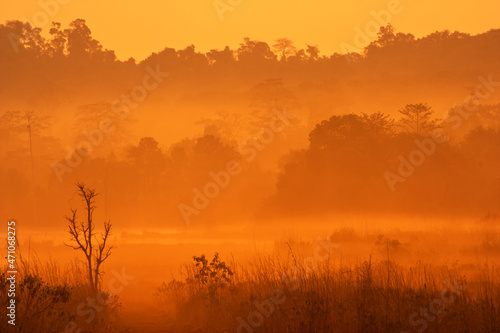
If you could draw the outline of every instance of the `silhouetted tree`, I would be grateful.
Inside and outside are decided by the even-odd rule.
[[[116,58],[113,51],[104,50],[101,44],[91,36],[91,30],[86,24],[85,20],[81,19],[77,19],[69,24],[70,28],[64,30],[64,33],[67,38],[67,48],[69,56],[74,59],[79,61],[83,61],[91,59],[101,62],[105,61],[108,62],[113,62]]]
[[[385,50],[384,55],[390,54],[399,58],[404,58],[408,55],[403,54],[410,52],[410,56],[413,51],[415,44],[415,38],[413,34],[395,33],[394,27],[390,24],[381,27],[377,35],[378,39],[370,43],[365,49],[365,55],[374,57],[377,51]]]
[[[273,46],[273,50],[280,55],[280,60],[284,62],[287,58],[287,57],[295,54],[296,50],[295,46],[293,45],[293,41],[287,38],[278,38]]]
[[[438,119],[431,119],[434,113],[430,106],[426,104],[418,103],[420,104],[409,104],[399,111],[403,116],[400,122],[403,128],[409,133],[419,136],[428,134],[432,130],[438,128]]]
[[[166,158],[160,147],[158,142],[153,137],[142,137],[140,140],[138,145],[129,147],[127,152],[129,157],[139,169],[144,177],[145,192],[150,194],[153,189],[153,184],[157,182],[158,179],[165,170],[166,162]]]
[[[207,58],[209,59],[210,64],[218,66],[225,66],[233,64],[235,62],[234,53],[227,45],[222,51],[214,49],[210,50],[207,54]]]
[[[306,47],[307,45],[306,53],[308,54],[309,60],[310,61],[317,61],[319,58],[319,54],[320,52],[318,47],[307,44]]]
[[[204,68],[205,68],[208,63],[208,60],[204,54],[195,51],[195,45],[190,45],[184,49],[177,51],[177,53],[180,65],[187,70],[194,72],[198,72]]]
[[[25,50],[29,53],[35,58],[41,57],[45,52],[45,39],[41,35],[42,28],[31,27],[30,23],[25,23],[23,26],[24,29],[23,34],[23,43]]]
[[[298,211],[310,209],[314,211],[327,209],[348,210],[359,204],[366,208],[378,206],[383,199],[381,195],[387,189],[387,184],[383,183],[381,175],[389,166],[389,162],[397,155],[394,151],[395,136],[391,132],[393,120],[381,113],[359,115],[349,114],[338,116],[333,116],[317,125],[309,134],[309,147],[303,150],[292,152],[287,158],[277,184],[277,191],[273,200],[276,207]]]
[[[101,275],[100,268],[103,262],[111,255],[111,251],[114,247],[106,244],[111,233],[111,225],[110,221],[104,222],[104,232],[100,234],[100,239],[96,237],[95,226],[93,219],[93,215],[96,208],[95,201],[97,194],[95,189],[87,186],[83,183],[77,183],[78,193],[85,205],[85,216],[84,221],[78,221],[77,216],[77,209],[71,209],[71,215],[65,217],[69,224],[69,232],[72,240],[76,245],[66,245],[76,250],[81,250],[84,254],[86,259],[88,271],[88,281],[90,286],[95,293],[99,290],[100,278]]]
[[[272,110],[282,111],[286,108],[290,113],[297,105],[292,91],[286,88],[281,78],[276,78],[274,79],[268,79],[254,86],[251,91],[252,93],[252,100],[250,105],[252,109],[250,123],[251,134],[259,131],[264,127],[269,126],[269,123],[272,118],[276,117]]]
[[[270,61],[276,60],[276,56],[271,50],[267,43],[259,41],[252,41],[248,38],[244,38],[244,43],[241,43],[237,51],[238,59],[241,63],[252,68],[263,64]]]
[[[387,46],[394,42],[395,40],[395,31],[394,27],[390,24],[388,24],[385,26],[380,27],[380,29],[378,33],[378,37],[377,42],[378,46],[383,47]]]
[[[192,164],[194,169],[193,173],[198,175],[200,178],[204,178],[211,171],[224,170],[228,162],[234,160],[239,160],[239,154],[233,147],[223,143],[221,139],[212,135],[204,135],[196,140],[196,142],[193,148],[193,157]]]
[[[67,39],[69,56],[79,58],[88,58],[91,54],[96,52],[101,49],[101,45],[97,41],[93,39],[91,35],[91,31],[86,24],[85,20],[81,19],[77,19],[69,24],[70,28],[67,29],[63,32],[67,35]]]
[[[61,28],[61,23],[53,22],[49,31],[51,38],[48,44],[47,53],[52,57],[61,57],[65,55],[66,47],[65,49],[67,38],[65,32]]]
[[[374,136],[387,134],[393,131],[394,124],[394,120],[389,117],[391,116],[379,112],[376,113],[370,114],[362,113],[362,118],[365,123],[368,127],[369,131],[371,131]]]

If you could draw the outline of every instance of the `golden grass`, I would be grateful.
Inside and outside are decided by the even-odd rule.
[[[195,278],[196,267],[187,263],[183,268],[184,277],[181,282],[174,280],[159,287],[157,294],[165,314],[165,327],[170,332],[346,332],[500,332],[500,271],[498,266],[470,265],[453,268],[429,264],[400,265],[391,260],[365,261],[352,264],[344,264],[331,258],[314,263],[290,251],[288,257],[261,256],[245,267],[237,266],[233,261],[229,264],[235,273],[229,285],[216,287],[202,284]],[[450,285],[458,286],[455,290]]]
[[[0,332],[39,333],[84,332],[117,332],[115,320],[118,303],[116,297],[109,297],[105,305],[99,304],[99,310],[90,306],[88,300],[95,297],[87,283],[85,269],[82,263],[75,261],[63,269],[54,261],[47,261],[43,262],[35,255],[30,255],[28,260],[22,256],[18,247],[16,263],[16,326],[9,325],[4,310],[0,320]],[[9,283],[6,279],[8,269],[6,265],[0,268],[0,286],[3,290],[0,294],[0,304],[7,304],[8,299],[7,291]]]

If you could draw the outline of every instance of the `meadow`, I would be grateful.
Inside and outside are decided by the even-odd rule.
[[[18,281],[18,322],[18,332],[215,332],[499,332],[500,271],[496,262],[500,253],[500,240],[496,235],[498,217],[488,215],[473,222],[448,221],[439,225],[434,220],[401,229],[389,224],[382,227],[380,222],[345,219],[338,222],[339,227],[332,227],[330,222],[318,221],[316,225],[285,230],[284,224],[262,227],[253,236],[254,242],[230,243],[217,238],[226,236],[222,230],[230,227],[193,232],[186,244],[174,244],[159,232],[146,250],[156,252],[151,266],[135,264],[129,260],[130,234],[122,233],[117,237],[118,251],[105,271],[100,291],[97,295],[88,287],[84,262],[73,259],[65,262],[56,258],[43,260],[34,255],[36,243],[29,249],[21,244],[21,253],[32,252],[29,259],[20,258]],[[140,276],[126,287],[130,293],[109,292],[109,281],[123,264],[131,275]],[[140,271],[148,271],[153,280],[141,278]],[[7,289],[5,266],[0,284]],[[8,325],[2,317],[2,331],[6,331]],[[258,243],[255,238],[265,241],[266,234],[268,242]]]

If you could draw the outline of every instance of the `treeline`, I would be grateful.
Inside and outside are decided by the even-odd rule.
[[[28,157],[12,159],[23,154],[14,150],[2,158],[1,187],[11,189],[2,193],[2,204],[31,206],[31,197],[25,194],[33,192],[40,213],[47,218],[60,209],[57,199],[67,197],[76,181],[83,180],[103,190],[105,209],[124,225],[138,220],[164,224],[227,222],[234,218],[257,214],[264,217],[304,214],[320,214],[336,212],[370,212],[426,215],[431,214],[453,215],[498,213],[500,193],[500,124],[483,122],[493,114],[499,114],[500,105],[475,105],[468,118],[457,121],[456,112],[450,112],[445,119],[438,119],[428,104],[408,104],[400,110],[401,118],[397,120],[383,113],[336,115],[318,124],[309,134],[309,147],[282,154],[278,180],[259,163],[267,149],[276,153],[272,146],[291,138],[285,131],[273,133],[272,140],[265,139],[262,133],[246,142],[231,140],[221,131],[222,125],[211,125],[205,134],[163,146],[155,138],[145,137],[121,149],[110,150],[107,154],[90,154],[82,144],[62,158],[42,167],[39,162],[35,189],[28,173],[23,173],[14,161],[29,161]],[[467,132],[462,136],[456,135],[459,130]]]
[[[58,221],[65,213],[58,202],[71,196],[74,183],[79,180],[104,189],[106,211],[127,224],[139,219],[162,224],[184,222],[179,209],[180,203],[194,207],[192,218],[214,221],[244,214],[320,213],[325,211],[372,210],[411,212],[486,212],[498,208],[498,129],[500,125],[498,95],[500,29],[476,36],[460,33],[440,32],[418,39],[409,34],[396,33],[391,26],[382,27],[378,38],[360,54],[324,56],[315,45],[298,50],[290,39],[280,38],[273,45],[245,38],[238,49],[212,50],[204,54],[196,51],[194,45],[178,51],[169,47],[137,64],[135,60],[120,61],[93,38],[84,20],[78,19],[65,29],[58,23],[53,24],[46,39],[39,29],[15,20],[0,26],[0,99],[0,186],[10,190],[0,193],[0,215],[15,209],[20,219],[35,221]],[[147,67],[155,70],[159,65],[163,83],[126,117],[113,106],[116,99],[124,106],[123,97],[143,82]],[[209,174],[225,170],[229,161],[238,161],[244,170],[212,200],[200,200],[198,209],[193,203],[213,179]],[[273,117],[272,110],[285,108],[296,117],[284,131],[275,134],[269,144],[252,143]],[[454,103],[461,102],[471,89],[476,97],[450,108]],[[432,131],[441,128],[444,134],[432,140]],[[425,104],[404,104],[425,101],[434,107],[435,113]],[[248,149],[253,149],[257,157],[249,161]]]
[[[500,126],[485,123],[472,129],[462,138],[455,137],[456,119],[451,116],[441,121],[431,120],[432,111],[427,105],[407,105],[402,111],[404,117],[397,123],[388,116],[380,113],[359,115],[351,114],[335,116],[318,124],[309,136],[309,148],[289,153],[281,172],[277,185],[277,191],[267,204],[268,211],[276,211],[282,214],[309,214],[331,212],[366,212],[426,214],[476,214],[497,213],[500,202]],[[475,117],[486,114],[492,109],[500,112],[500,105],[475,108]]]
[[[184,77],[213,76],[225,76],[230,72],[236,70],[239,75],[251,76],[257,73],[279,74],[284,72],[307,77],[318,76],[323,77],[326,73],[349,74],[354,70],[365,71],[383,66],[388,74],[417,73],[419,68],[426,68],[427,71],[445,73],[460,66],[466,66],[458,72],[465,73],[469,70],[490,69],[499,64],[500,40],[500,30],[498,29],[474,36],[466,33],[444,31],[436,32],[421,38],[417,38],[411,34],[396,32],[390,24],[380,28],[377,39],[364,48],[361,53],[323,55],[318,46],[306,45],[302,48],[295,45],[293,41],[287,38],[280,38],[270,45],[266,42],[244,38],[237,49],[232,49],[227,46],[222,50],[213,49],[205,53],[197,52],[194,44],[180,50],[167,47],[162,51],[153,53],[146,59],[138,63],[132,58],[125,61],[117,60],[114,51],[107,49],[92,37],[91,31],[84,19],[76,19],[65,29],[58,22],[53,22],[48,31],[49,38],[42,37],[42,29],[20,21],[9,21],[0,26],[0,69],[5,79],[3,83],[19,80],[21,74],[37,74],[50,73],[50,78],[41,76],[37,80],[54,84],[59,81],[75,80],[80,83],[85,77],[97,80],[105,79],[107,73],[118,76],[129,75],[142,67],[161,65],[173,75],[179,74]]]

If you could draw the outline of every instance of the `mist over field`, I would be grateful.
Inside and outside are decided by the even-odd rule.
[[[6,223],[0,232],[16,261],[6,254],[0,276],[2,310],[16,300],[15,320],[1,313],[1,332],[497,332],[500,328],[500,284],[498,262],[500,251],[500,28],[476,34],[443,30],[417,37],[388,23],[380,26],[372,41],[353,52],[325,54],[318,45],[296,43],[292,38],[275,36],[265,41],[242,36],[239,45],[200,51],[188,42],[185,48],[166,47],[140,60],[119,58],[94,36],[97,30],[81,17],[66,24],[52,22],[41,29],[18,19],[0,23],[0,220]],[[8,278],[16,266],[15,298],[9,294],[15,284]],[[6,225],[15,220],[15,232]]]

